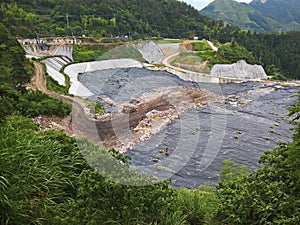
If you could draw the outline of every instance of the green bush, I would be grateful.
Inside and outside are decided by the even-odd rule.
[[[178,209],[182,211],[183,215],[186,215],[186,220],[189,224],[193,225],[208,224],[213,224],[213,219],[217,209],[219,203],[218,198],[215,192],[215,190],[207,186],[203,186],[196,189],[191,190],[183,188],[177,190],[178,195],[175,204]]]
[[[216,58],[216,52],[212,50],[208,50],[204,52],[200,52],[196,54],[201,57],[202,60],[207,61],[205,60],[210,61],[214,61]]]
[[[100,58],[107,50],[97,49],[90,49],[92,48],[88,45],[74,45],[73,50],[73,56],[74,62],[78,63],[79,62],[86,62],[99,60]]]
[[[208,43],[207,41],[202,41],[200,42],[193,42],[192,44],[195,51],[207,51],[211,50],[211,48]]]
[[[43,115],[55,115],[63,118],[71,113],[71,105],[58,99],[49,96],[38,91],[29,91],[29,92],[22,95],[20,97],[16,103],[16,112],[18,112],[25,116],[32,117],[42,114]]]
[[[69,94],[68,91],[69,88],[67,86],[63,86],[61,85],[55,80],[47,74],[46,75],[46,81],[47,89],[54,92],[61,94],[67,95]]]
[[[287,79],[283,74],[279,74],[277,75],[272,77],[271,79],[273,80],[286,81],[287,81]]]
[[[252,64],[259,64],[259,62],[255,57],[252,52],[248,51],[245,47],[238,45],[237,42],[233,41],[234,42],[224,44],[220,47],[219,48],[216,55],[216,60],[212,63],[215,64],[230,64],[235,63],[240,60],[245,60],[247,63]]]

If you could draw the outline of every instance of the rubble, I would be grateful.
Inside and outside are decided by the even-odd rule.
[[[248,64],[243,60],[241,60],[236,63],[232,64],[218,64],[214,65],[211,71],[210,75],[213,76],[219,77],[236,78],[247,80],[260,79],[258,80],[264,79],[268,79],[268,78],[262,66],[260,65],[252,65]]]

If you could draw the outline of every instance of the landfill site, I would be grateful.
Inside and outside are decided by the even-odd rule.
[[[27,41],[23,45],[28,57],[53,56],[43,60],[48,74],[61,85],[65,85],[66,79],[65,75],[69,77],[70,85],[69,93],[81,98],[77,101],[85,99],[102,104],[106,113],[102,115],[96,115],[89,109],[79,104],[73,104],[73,110],[70,121],[73,131],[73,136],[84,136],[107,147],[113,147],[131,158],[131,167],[145,173],[153,175],[157,180],[169,179],[174,187],[182,187],[193,188],[205,183],[215,184],[219,178],[219,171],[222,161],[229,158],[233,159],[239,164],[245,165],[253,169],[258,166],[257,160],[264,151],[272,149],[279,142],[287,142],[291,140],[292,134],[290,122],[292,118],[287,117],[287,108],[293,105],[296,101],[294,96],[299,90],[299,84],[285,83],[270,81],[260,65],[248,65],[244,60],[231,65],[215,65],[208,74],[202,74],[171,66],[170,62],[183,48],[178,44],[158,44],[152,41],[146,41],[129,46],[135,48],[141,53],[143,60],[139,61],[131,57],[74,64],[70,64],[73,60],[72,53],[73,49],[71,44],[58,44],[46,49],[41,49],[38,44]],[[59,127],[59,122],[48,121],[54,127]],[[39,117],[36,120],[43,124],[43,119]]]

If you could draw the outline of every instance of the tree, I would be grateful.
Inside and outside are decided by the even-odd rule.
[[[215,63],[229,64],[234,63],[242,59],[243,59],[248,62],[247,63],[251,64],[255,64],[259,62],[258,61],[253,55],[253,54],[244,47],[240,45],[235,41],[230,42],[232,43],[227,43],[221,46],[218,50],[216,56],[217,60]]]

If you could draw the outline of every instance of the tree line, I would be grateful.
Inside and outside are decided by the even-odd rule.
[[[128,36],[134,39],[154,37],[185,38],[192,38],[195,36],[206,39],[218,41],[222,43],[236,41],[253,53],[257,61],[263,65],[266,70],[270,67],[274,66],[280,70],[282,74],[290,78],[299,79],[300,75],[299,57],[300,39],[300,32],[298,31],[283,33],[256,33],[244,31],[237,27],[228,25],[221,21],[214,21],[205,16],[201,15],[198,11],[185,3],[174,0],[133,0],[129,1],[117,0],[106,1],[100,0],[85,1],[81,0],[67,0],[63,1],[53,0],[30,1],[26,0],[6,0],[0,4],[0,17],[2,22],[16,36],[28,37],[47,36],[82,35],[96,37],[113,37]]]

